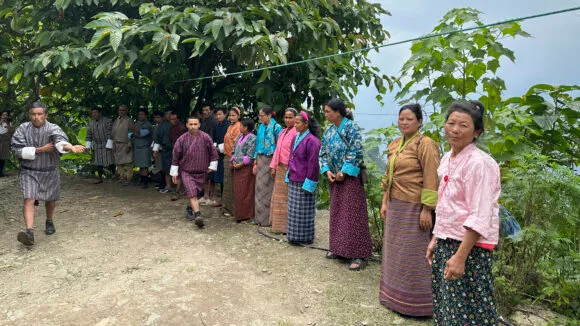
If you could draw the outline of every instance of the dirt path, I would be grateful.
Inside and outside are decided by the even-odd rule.
[[[57,206],[55,221],[57,232],[54,236],[44,236],[44,208],[37,209],[36,232],[36,245],[30,250],[16,241],[16,235],[23,227],[21,216],[21,194],[16,175],[0,180],[0,325],[324,325],[428,325],[430,321],[403,318],[381,306],[378,301],[380,265],[372,262],[363,272],[349,272],[345,264],[324,259],[321,251],[291,246],[271,240],[257,233],[254,226],[234,224],[230,219],[219,216],[218,209],[203,207],[202,214],[209,217],[205,230],[199,230],[184,218],[184,200],[170,202],[169,197],[148,189],[125,187],[110,183],[94,185],[88,180],[73,176],[62,176],[62,197]],[[317,218],[316,245],[327,247],[328,215],[322,211]]]

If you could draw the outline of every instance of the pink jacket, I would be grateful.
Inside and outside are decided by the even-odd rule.
[[[276,149],[274,153],[271,161],[270,168],[276,169],[279,163],[288,164],[289,159],[291,151],[293,145],[292,140],[297,133],[297,131],[293,126],[291,129],[287,128],[283,129],[280,133],[277,140]]]

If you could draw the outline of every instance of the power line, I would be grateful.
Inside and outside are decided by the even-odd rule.
[[[353,54],[366,51],[408,43],[431,38],[475,30],[509,23],[527,20],[554,15],[580,10],[580,6],[559,10],[553,11],[517,18],[481,25],[445,32],[426,35],[392,43],[385,44],[344,52],[323,56],[287,63],[271,66],[246,70],[238,72],[229,73],[225,73],[217,75],[187,79],[172,81],[175,82],[179,82],[194,81],[224,77],[241,75],[251,73],[262,71],[269,69],[271,70],[315,61]]]

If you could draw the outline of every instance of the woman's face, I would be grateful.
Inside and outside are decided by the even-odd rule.
[[[303,133],[304,132],[308,129],[308,125],[303,119],[301,116],[296,116],[294,119],[294,126],[299,133]]]
[[[341,116],[339,111],[335,111],[330,108],[330,107],[325,105],[324,108],[324,113],[326,118],[330,123],[334,123],[339,120],[340,116]]]
[[[240,132],[245,135],[246,134],[248,133],[248,128],[246,126],[242,125],[240,127]]]
[[[418,120],[415,114],[409,109],[404,109],[406,110],[401,111],[399,115],[398,122],[398,127],[401,132],[405,135],[411,135],[418,131],[421,124],[423,120]]]
[[[259,112],[259,118],[260,122],[265,123],[263,124],[268,124],[270,121],[271,115],[269,114],[265,114],[261,109]]]
[[[285,112],[284,119],[284,120],[286,127],[290,128],[294,127],[295,116],[294,115],[292,112]]]
[[[228,117],[230,122],[233,124],[239,121],[239,117],[236,111],[235,110],[231,110]]]
[[[448,142],[455,151],[459,151],[468,145],[473,142],[474,138],[478,137],[481,131],[475,131],[472,117],[468,113],[460,112],[452,112],[450,115],[445,124],[445,135]]]

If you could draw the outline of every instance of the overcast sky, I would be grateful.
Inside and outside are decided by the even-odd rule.
[[[507,38],[502,41],[504,45],[514,51],[516,58],[515,63],[504,60],[497,74],[505,80],[507,90],[505,96],[521,96],[533,85],[541,83],[558,85],[569,84],[580,84],[580,11],[527,20],[522,23],[522,29],[531,34],[531,38]],[[484,23],[488,23],[573,7],[580,6],[580,0],[558,0],[554,1],[536,0],[448,0],[442,1],[420,0],[383,0],[378,2],[393,15],[382,17],[383,27],[391,34],[391,41],[395,42],[427,34],[436,26],[445,13],[454,8],[471,7],[483,12],[480,17]],[[365,130],[386,126],[396,121],[396,115],[400,105],[394,102],[394,92],[383,97],[385,104],[382,108],[375,98],[377,92],[372,85],[369,89],[362,86],[354,100],[356,107],[355,118]],[[410,43],[389,47],[381,48],[378,54],[373,51],[370,55],[372,63],[380,68],[382,73],[389,75],[398,75],[400,69],[410,54]]]

